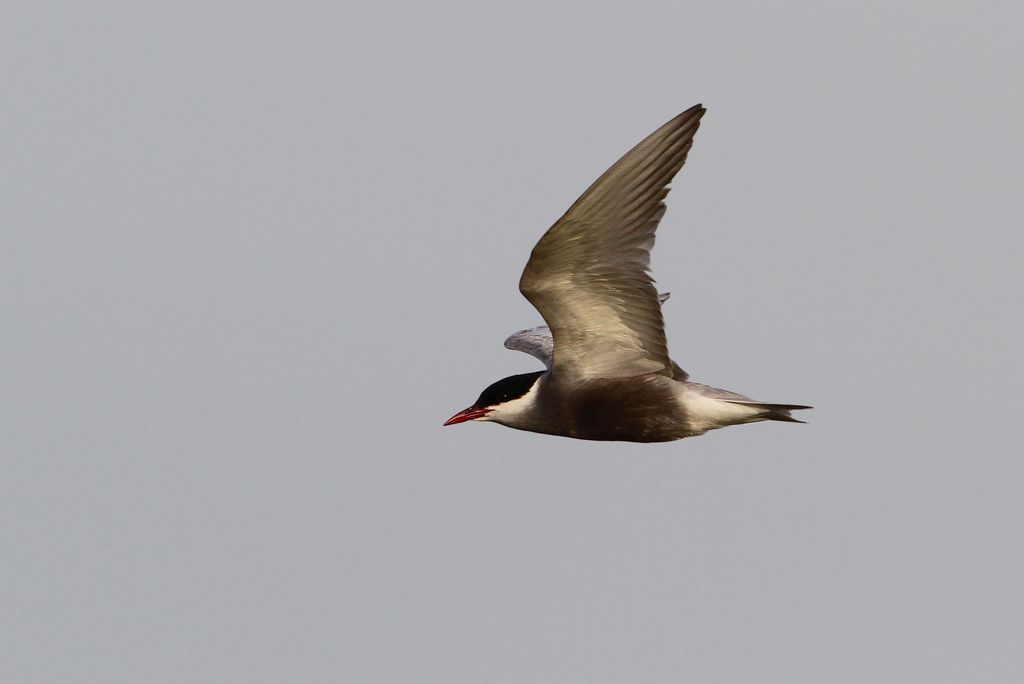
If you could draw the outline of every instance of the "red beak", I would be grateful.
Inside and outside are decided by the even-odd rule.
[[[470,407],[459,412],[447,420],[443,425],[445,426],[452,425],[476,419],[488,414],[490,409]]]

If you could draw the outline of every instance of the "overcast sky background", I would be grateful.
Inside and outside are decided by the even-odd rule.
[[[5,3],[0,28],[4,105],[0,111],[0,680],[7,682],[900,682],[1024,681],[1024,451],[1021,446],[1022,248],[1024,13],[1019,3],[487,3],[132,3]],[[771,401],[814,404],[806,425],[757,424],[663,445],[576,442],[479,424],[440,428],[494,379],[538,368],[538,362],[500,346],[507,333],[541,322],[516,286],[532,245],[588,184],[643,136],[697,101],[709,109],[670,199],[652,264],[660,288],[674,293],[665,310],[671,353],[695,379]]]

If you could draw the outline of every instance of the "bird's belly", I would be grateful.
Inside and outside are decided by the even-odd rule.
[[[685,413],[676,398],[673,386],[676,382],[662,376],[644,376],[637,378],[592,380],[568,393],[563,394],[553,432],[580,439],[649,442],[669,441],[701,433],[689,428]]]

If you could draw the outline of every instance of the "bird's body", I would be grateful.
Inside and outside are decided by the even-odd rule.
[[[693,436],[724,426],[772,419],[794,421],[788,414],[788,410],[807,407],[764,404],[725,390],[655,374],[647,374],[623,378],[601,378],[560,386],[558,378],[549,372],[526,374],[533,382],[524,395],[495,406],[483,419],[510,427],[542,433],[589,440],[611,440],[645,442],[662,442]]]
[[[473,420],[493,421],[517,429],[581,439],[650,442],[671,441],[728,425],[770,420],[797,422],[788,411],[810,407],[786,404],[769,404],[695,382],[668,355],[661,310],[666,295],[659,296],[648,273],[650,252],[670,181],[684,163],[704,109],[699,104],[674,118],[630,151],[595,182],[536,244],[519,284],[523,295],[540,311],[548,325],[518,332],[507,339],[505,346],[530,353],[544,362],[548,370],[505,378],[486,388],[474,405],[450,418],[446,425]]]

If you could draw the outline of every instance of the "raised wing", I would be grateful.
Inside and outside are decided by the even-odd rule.
[[[534,248],[520,281],[520,291],[540,312],[553,333],[554,347],[550,367],[560,375],[582,378],[623,377],[649,373],[675,374],[668,355],[658,296],[649,273],[650,255],[658,223],[665,211],[666,187],[684,163],[705,108],[697,104],[659,128],[608,169],[543,236]]]

